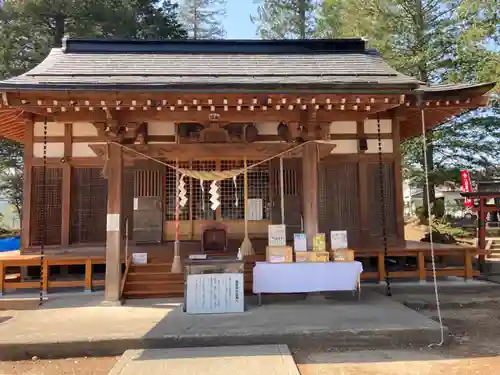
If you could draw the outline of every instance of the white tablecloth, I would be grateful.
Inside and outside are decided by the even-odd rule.
[[[302,293],[326,291],[352,291],[357,289],[359,278],[362,271],[362,264],[357,261],[352,262],[298,263],[275,263],[257,262],[253,270],[253,293]]]

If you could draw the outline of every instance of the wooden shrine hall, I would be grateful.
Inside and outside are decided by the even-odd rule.
[[[23,255],[35,259],[42,243],[50,264],[71,264],[71,258],[92,266],[91,256],[106,265],[105,287],[107,301],[117,301],[122,297],[182,294],[182,275],[170,273],[176,235],[180,241],[180,258],[201,250],[204,227],[223,225],[228,238],[224,251],[236,254],[246,232],[256,254],[245,257],[250,270],[254,260],[263,258],[269,224],[285,222],[289,241],[297,231],[306,233],[309,247],[314,234],[347,229],[349,246],[356,251],[356,258],[377,259],[372,270],[367,265],[362,278],[383,280],[387,271],[394,277],[414,277],[423,280],[430,275],[426,266],[429,244],[405,242],[400,142],[410,137],[421,136],[423,120],[427,130],[450,118],[487,104],[486,94],[495,84],[428,85],[394,70],[363,39],[313,40],[212,40],[138,41],[67,39],[33,70],[0,83],[0,135],[24,144],[24,195],[20,257],[12,263],[1,258],[0,276],[9,265],[36,265],[35,260],[22,264]],[[478,250],[446,246],[435,251],[459,257],[462,266],[443,269],[441,274],[470,278],[477,274],[472,265]],[[232,177],[217,181],[215,196],[211,191],[213,183],[186,175],[183,179],[184,205],[177,211],[179,170],[209,174],[246,170]],[[417,268],[388,270],[384,261],[384,234],[390,256],[413,256],[418,260]],[[149,265],[131,266],[130,253],[138,249],[151,255]],[[85,288],[92,287],[92,271],[87,271]],[[1,277],[0,293],[10,287]],[[51,287],[50,277],[43,286]]]

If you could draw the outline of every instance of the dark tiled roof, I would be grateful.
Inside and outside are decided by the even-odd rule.
[[[42,63],[27,73],[0,83],[0,89],[146,89],[170,90],[210,88],[219,89],[271,89],[317,88],[326,90],[391,88],[407,91],[418,87],[418,80],[399,73],[388,65],[375,51],[366,48],[363,39],[320,40],[252,41],[106,41],[67,39],[61,49],[54,49]]]

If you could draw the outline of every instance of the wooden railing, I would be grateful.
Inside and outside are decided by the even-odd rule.
[[[435,249],[434,252],[435,257],[461,257],[463,260],[463,265],[441,268],[437,264],[436,273],[436,277],[448,277],[453,276],[462,277],[466,280],[470,280],[474,277],[479,276],[479,271],[473,269],[473,257],[480,254],[477,249],[469,248],[446,249]],[[389,271],[388,274],[392,279],[407,278],[416,278],[423,282],[428,278],[433,276],[433,270],[426,268],[426,259],[432,255],[430,249],[407,249],[402,251],[394,250],[388,250],[388,257],[416,257],[417,261],[417,265],[416,269],[407,270]],[[360,275],[362,280],[372,279],[379,281],[384,281],[386,274],[386,268],[384,260],[384,251],[357,251],[354,256],[358,258],[377,257],[377,272],[364,272]]]
[[[45,258],[42,265],[40,259],[34,257],[26,259],[0,259],[0,295],[9,290],[18,289],[39,289],[41,284],[43,294],[49,293],[50,288],[60,288],[83,287],[85,292],[90,292],[95,286],[104,286],[105,281],[101,279],[94,279],[92,265],[105,265],[105,257],[100,257],[68,258],[63,257],[59,258]],[[69,266],[72,265],[84,265],[85,269],[84,280],[50,280],[49,275],[50,266]],[[8,267],[42,267],[42,281],[10,281],[6,280],[6,272]]]
[[[132,262],[132,256],[131,256],[127,259],[125,271],[122,278],[120,290],[120,298],[122,298],[126,283],[127,278]]]

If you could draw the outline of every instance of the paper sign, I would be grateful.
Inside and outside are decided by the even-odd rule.
[[[337,249],[346,249],[348,248],[347,235],[347,231],[331,231],[330,234],[331,248],[332,250]]]
[[[147,253],[133,253],[132,256],[132,263],[135,264],[147,264]]]
[[[313,236],[313,251],[316,252],[324,252],[326,249],[325,233],[319,233]]]
[[[303,233],[295,233],[294,236],[294,248],[295,252],[303,252],[307,251],[307,242],[306,235]]]
[[[134,198],[133,201],[133,210],[138,210],[138,198]]]
[[[106,229],[108,232],[119,231],[120,229],[120,214],[107,214]]]
[[[263,203],[262,199],[248,199],[247,205],[248,211],[248,220],[262,220],[263,218]]]
[[[190,254],[189,257],[190,260],[206,260],[207,258],[207,254]]]
[[[286,261],[286,257],[285,256],[277,255],[271,255],[269,259],[269,263],[284,263]]]
[[[271,246],[282,246],[286,245],[286,225],[269,225],[268,228],[268,245]]]

